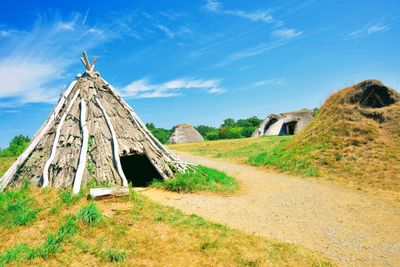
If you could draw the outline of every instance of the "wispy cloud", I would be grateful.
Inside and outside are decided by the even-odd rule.
[[[225,9],[222,3],[216,0],[207,0],[204,5],[203,8],[208,11],[213,12],[219,12],[223,14],[240,17],[243,18],[251,20],[251,21],[269,23],[274,23],[272,22],[280,23],[273,18],[269,10],[261,10],[251,11],[237,10]]]
[[[218,67],[224,66],[235,61],[250,57],[255,56],[268,51],[284,45],[288,43],[289,43],[289,39],[281,39],[276,41],[261,43],[256,46],[240,51],[233,53],[225,58],[222,62],[218,63],[217,66]]]
[[[214,11],[218,11],[223,8],[223,7],[222,3],[216,0],[207,0],[205,4],[204,3],[204,8],[209,11],[216,12]]]
[[[228,14],[244,18],[248,19],[252,21],[259,22],[271,23],[275,21],[273,17],[271,16],[269,11],[265,10],[259,10],[251,12],[247,12],[240,10],[226,10],[225,13]]]
[[[12,98],[15,103],[44,102],[54,102],[59,96],[61,87],[65,85],[62,79],[67,74],[68,70],[73,64],[77,64],[77,60],[71,60],[71,58],[76,59],[83,50],[90,50],[106,43],[114,40],[124,34],[117,25],[112,23],[101,25],[83,25],[82,21],[88,18],[76,13],[66,20],[54,15],[51,19],[41,16],[36,22],[30,31],[20,31],[13,29],[3,29],[1,34],[8,38],[2,40],[0,44],[0,79],[2,82],[0,85],[0,98]]]
[[[379,24],[367,25],[365,26],[349,33],[348,36],[351,39],[356,39],[370,36],[371,35],[381,32],[389,31],[391,29],[389,25],[386,25],[378,23]]]
[[[281,86],[287,84],[287,83],[286,79],[282,78],[275,78],[271,79],[261,80],[253,83],[252,86],[252,87],[256,87],[269,86],[267,85],[273,86],[273,85],[277,86]]]
[[[181,26],[176,30],[173,30],[166,26],[162,24],[154,24],[155,27],[165,34],[168,38],[172,39],[183,35],[191,33],[192,31],[190,27],[185,25]]]
[[[300,36],[303,32],[295,29],[289,28],[281,28],[283,29],[278,29],[273,31],[272,34],[273,36],[290,39]]]
[[[152,98],[171,97],[176,96],[183,95],[185,91],[190,90],[201,90],[211,94],[222,94],[225,90],[220,87],[220,80],[216,79],[211,79],[207,80],[199,79],[183,78],[170,81],[160,84],[153,84],[148,81],[149,80],[145,78],[133,82],[126,86],[120,89],[120,91],[123,96],[137,98]]]

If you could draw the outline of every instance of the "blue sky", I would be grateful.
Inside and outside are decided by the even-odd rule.
[[[344,1],[329,0],[247,1],[188,0],[171,1],[17,1],[1,0],[0,16],[0,147],[5,147],[15,134],[33,135],[47,117],[62,91],[84,68],[79,60],[82,50],[87,50],[90,57],[98,56],[96,68],[104,78],[114,85],[145,122],[154,122],[157,126],[169,128],[178,123],[204,124],[217,126],[226,118],[244,118],[254,115],[264,117],[269,114],[319,106],[335,90],[365,79],[375,78],[396,89],[400,86],[400,29],[399,24],[400,4],[399,0],[375,1],[354,0]]]

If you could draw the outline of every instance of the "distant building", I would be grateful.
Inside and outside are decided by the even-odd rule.
[[[190,124],[178,124],[175,129],[168,141],[168,144],[177,144],[184,143],[197,142],[204,141],[204,139],[198,131]]]
[[[292,135],[304,129],[311,120],[313,116],[313,110],[304,109],[299,111],[282,113],[280,115],[272,114],[268,115],[267,117],[253,133],[251,137],[257,137],[265,135]]]

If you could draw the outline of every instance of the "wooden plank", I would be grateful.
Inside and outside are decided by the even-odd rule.
[[[127,187],[123,187],[119,188],[91,188],[89,192],[90,196],[95,199],[96,198],[101,198],[109,196],[124,196],[129,195],[129,188]]]

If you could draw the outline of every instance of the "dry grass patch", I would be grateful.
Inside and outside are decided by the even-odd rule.
[[[21,249],[20,255],[25,255],[25,247],[35,251],[38,256],[28,259],[21,256],[11,261],[21,265],[44,266],[84,264],[91,266],[112,264],[158,266],[274,266],[278,265],[297,266],[333,266],[332,262],[318,254],[300,246],[273,241],[231,229],[219,224],[211,223],[195,215],[186,215],[175,209],[157,204],[140,195],[133,193],[128,197],[97,201],[95,206],[85,198],[81,198],[68,205],[64,205],[53,214],[49,212],[52,206],[58,205],[63,197],[58,190],[46,190],[41,192],[37,189],[32,189],[30,195],[43,209],[39,212],[38,217],[31,225],[19,226],[15,229],[3,229],[0,245],[0,259],[4,259],[5,254],[15,249]],[[83,217],[97,217],[97,209],[101,212],[103,218],[89,228],[86,222],[77,219],[73,219],[78,228],[65,238],[58,239],[62,226],[66,224],[68,218],[76,218],[75,215],[81,213]],[[58,248],[53,250],[52,244],[56,244]],[[51,249],[40,252],[47,246]],[[53,237],[49,237],[48,233],[53,233]]]
[[[0,157],[0,177],[4,174],[14,161],[15,161],[16,157]]]

